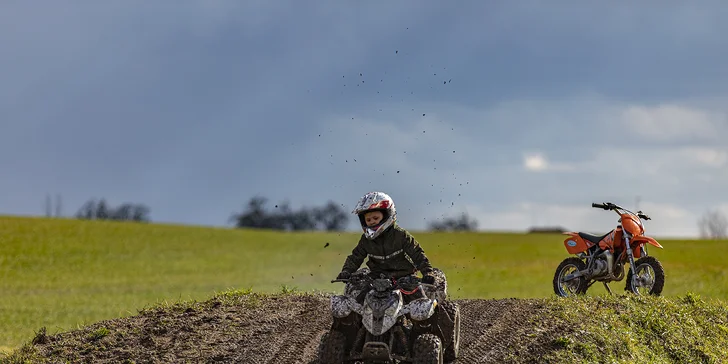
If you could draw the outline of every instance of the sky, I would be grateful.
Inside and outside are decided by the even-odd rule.
[[[611,202],[648,213],[647,232],[653,236],[697,237],[699,217],[711,208],[728,213],[728,25],[728,3],[721,1],[681,2],[674,1],[612,2],[521,1],[515,2],[458,1],[457,5],[436,1],[214,1],[156,2],[131,0],[115,2],[43,2],[3,1],[0,5],[0,167],[0,214],[44,215],[46,194],[61,195],[63,215],[72,216],[87,200],[105,198],[112,206],[126,202],[147,204],[155,222],[222,226],[254,196],[265,196],[270,209],[286,199],[293,208],[322,205],[331,199],[350,212],[361,195],[377,189],[393,197],[402,227],[421,231],[433,220],[466,212],[478,221],[479,230],[524,230],[535,225],[558,225],[570,229],[604,234],[617,224],[617,214],[591,208],[591,202]],[[350,229],[357,229],[357,219],[350,214]]]

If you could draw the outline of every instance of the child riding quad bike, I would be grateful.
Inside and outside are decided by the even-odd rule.
[[[344,294],[333,296],[330,301],[334,321],[329,331],[323,335],[319,349],[319,363],[326,364],[352,361],[379,362],[447,363],[457,359],[459,348],[460,314],[459,307],[455,302],[447,300],[447,284],[445,275],[441,270],[432,267],[422,248],[412,235],[396,223],[396,211],[392,198],[383,192],[369,192],[361,198],[352,212],[358,216],[363,232],[358,243],[346,260],[335,282],[345,282]],[[358,268],[368,256],[367,267]],[[421,279],[416,276],[417,270],[423,274]]]

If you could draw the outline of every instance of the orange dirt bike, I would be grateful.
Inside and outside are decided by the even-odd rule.
[[[660,295],[664,285],[665,276],[663,267],[657,259],[647,254],[646,243],[659,248],[663,248],[654,238],[644,235],[645,230],[642,221],[651,219],[641,211],[635,213],[612,203],[607,202],[602,204],[592,203],[592,207],[614,211],[620,216],[617,227],[604,235],[597,236],[580,232],[566,232],[565,235],[570,235],[563,242],[568,253],[577,255],[564,259],[557,268],[553,280],[553,287],[556,294],[564,297],[577,294],[584,294],[592,284],[598,281],[603,283],[608,292],[613,293],[607,283],[614,281],[620,281],[624,278],[625,264],[629,262],[630,268],[626,278],[625,290],[640,295],[645,294]]]

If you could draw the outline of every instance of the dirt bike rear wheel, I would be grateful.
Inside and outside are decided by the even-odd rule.
[[[413,346],[413,359],[412,364],[443,364],[443,347],[442,342],[438,336],[433,334],[422,334],[417,337]]]
[[[635,261],[635,269],[638,279],[646,281],[647,287],[639,286],[633,288],[632,281],[633,276],[631,267],[627,272],[625,290],[633,293],[637,295],[646,295],[644,294],[659,296],[662,292],[664,286],[665,278],[664,270],[660,262],[654,257],[650,256],[646,256]],[[642,288],[647,288],[646,292],[639,291]]]
[[[570,257],[563,260],[556,269],[553,280],[553,288],[556,295],[563,297],[574,295],[582,295],[586,293],[588,281],[583,277],[578,277],[566,282],[561,281],[566,275],[574,273],[578,271],[586,269],[586,264],[581,259],[574,257]]]
[[[320,342],[318,350],[318,363],[323,364],[343,364],[345,356],[344,350],[345,342],[345,337],[343,333],[335,330],[330,330],[323,335]]]

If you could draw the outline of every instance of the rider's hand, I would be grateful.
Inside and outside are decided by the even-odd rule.
[[[341,271],[336,278],[337,279],[349,279],[351,275],[352,274],[347,271]]]
[[[429,284],[434,284],[435,280],[435,277],[431,275],[424,275],[422,279],[422,283]]]

